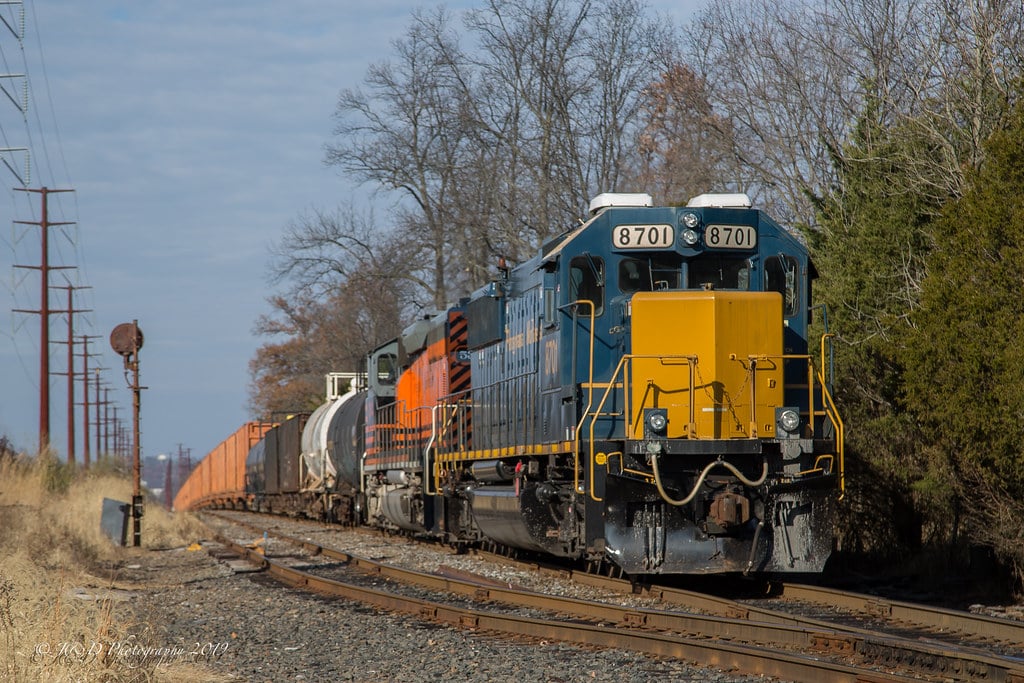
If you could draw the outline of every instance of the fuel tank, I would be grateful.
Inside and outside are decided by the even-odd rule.
[[[421,532],[425,530],[422,520],[422,510],[410,487],[388,485],[380,494],[381,513],[391,522],[402,529],[413,532]]]
[[[528,485],[517,491],[516,486],[501,486],[491,485],[470,487],[467,491],[473,516],[479,529],[488,538],[496,542],[510,547],[565,556],[570,555],[572,543],[568,542],[575,527],[571,505],[559,502],[553,490],[544,484]],[[564,524],[553,518],[552,509],[558,509],[563,512],[563,520],[570,520]]]

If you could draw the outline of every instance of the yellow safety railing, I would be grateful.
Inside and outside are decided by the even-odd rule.
[[[624,354],[607,382],[595,409],[591,398],[576,427],[573,445],[574,467],[574,484],[578,493],[584,492],[580,486],[579,437],[588,419],[590,423],[588,431],[590,498],[600,502],[595,490],[595,434],[596,424],[613,391],[622,388],[626,435],[632,433],[640,417],[639,411],[635,417],[631,404],[631,365],[634,360],[653,359],[663,362],[686,362],[689,367],[689,392],[691,397],[695,396],[697,355],[640,355]],[[751,387],[750,432],[752,439],[757,436],[755,375],[758,362],[800,360],[808,363],[808,414],[809,436],[813,437],[816,418],[825,417],[834,427],[836,438],[836,453],[819,456],[815,463],[815,469],[824,469],[821,461],[831,459],[833,464],[838,464],[837,475],[841,494],[845,494],[845,473],[844,448],[845,428],[828,388],[823,371],[816,371],[812,356],[804,354],[790,354],[747,356],[749,383]],[[691,398],[689,405],[689,438],[698,438],[695,419],[695,401]],[[822,398],[822,410],[816,407],[815,393],[820,389]],[[588,385],[591,395],[595,386],[592,380]],[[591,379],[593,362],[591,357]]]
[[[836,431],[836,444],[838,463],[838,477],[841,500],[845,494],[845,427],[828,387],[828,382],[824,372],[826,353],[826,341],[835,336],[831,333],[824,333],[820,341],[820,348],[822,368],[818,375],[822,390],[823,402],[829,417]]]
[[[633,359],[651,359],[666,362],[685,362],[689,368],[689,390],[692,396],[695,388],[696,378],[695,372],[697,357],[692,355],[642,355],[624,354],[620,359],[599,401],[596,409],[592,412],[588,409],[583,412],[575,430],[574,455],[575,484],[577,492],[583,493],[579,485],[579,435],[588,419],[590,420],[588,435],[590,487],[589,494],[592,500],[601,501],[594,490],[595,474],[595,433],[596,423],[613,391],[621,387],[623,391],[623,410],[626,420],[625,424],[626,434],[631,432],[635,424],[630,403],[631,389],[630,371]],[[689,415],[689,434],[696,435],[695,401],[691,400]],[[591,360],[591,378],[592,376],[592,358]]]
[[[595,306],[592,300],[578,300],[571,303],[570,306],[577,306],[583,304],[588,305],[590,311],[589,315],[588,348],[588,393],[587,406],[583,411],[580,423],[575,426],[573,435],[572,450],[574,465],[574,491],[579,494],[584,492],[580,486],[579,479],[580,470],[579,461],[579,435],[583,420],[588,415],[593,402],[594,349],[595,329]],[[590,439],[590,459],[593,463],[593,439]]]
[[[431,414],[431,436],[424,450],[424,464],[427,465],[430,451],[434,449],[437,455],[431,465],[432,470],[425,478],[434,478],[434,491],[425,490],[428,495],[439,495],[443,471],[450,469],[455,459],[452,454],[466,451],[466,438],[468,430],[465,417],[471,404],[470,400],[456,398],[451,401],[444,401],[433,408]],[[440,411],[441,419],[437,419]]]

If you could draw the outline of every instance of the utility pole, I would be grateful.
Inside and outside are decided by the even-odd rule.
[[[84,430],[83,437],[83,468],[88,470],[90,463],[90,414],[89,391],[90,374],[89,369],[89,340],[99,337],[96,335],[81,335],[80,338],[83,349],[83,370],[81,374],[82,378],[83,394],[82,407],[83,405],[83,426]],[[96,371],[98,381],[98,368]],[[97,392],[97,402],[98,400],[98,390]],[[97,459],[99,455],[97,451]]]
[[[95,370],[95,397],[94,408],[96,417],[95,422],[96,432],[95,437],[97,463],[102,455],[101,440],[102,429],[101,418],[101,406],[106,406],[100,399],[100,376],[101,368],[97,367]]]
[[[49,316],[54,312],[49,309],[49,271],[56,269],[73,268],[73,266],[50,266],[48,253],[49,247],[49,227],[73,224],[73,222],[50,222],[48,218],[48,194],[74,191],[66,189],[50,189],[43,187],[38,189],[32,188],[13,188],[17,191],[40,193],[41,198],[41,221],[13,221],[18,224],[35,225],[41,227],[41,263],[37,266],[14,265],[18,268],[39,269],[41,282],[40,310],[15,309],[16,312],[40,314],[41,322],[40,326],[39,415],[39,450],[41,455],[48,450],[50,442],[49,361]]]
[[[67,370],[66,374],[68,379],[67,388],[67,456],[69,465],[73,465],[76,461],[76,442],[74,408],[75,404],[74,397],[74,325],[73,321],[75,312],[89,312],[93,309],[75,309],[73,305],[73,291],[79,289],[87,289],[92,287],[77,287],[70,285],[54,288],[67,290],[67,312],[68,335],[66,343],[68,347],[67,360]]]
[[[109,387],[104,387],[104,451],[109,457],[112,453],[110,439],[113,426],[117,424],[118,420],[117,415],[117,405],[112,406],[109,397]],[[113,411],[113,421],[112,423],[110,414],[111,408]]]

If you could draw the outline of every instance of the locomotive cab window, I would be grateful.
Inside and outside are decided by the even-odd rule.
[[[784,315],[788,317],[796,314],[799,303],[799,292],[797,286],[798,263],[794,257],[782,254],[765,259],[765,265],[764,269],[765,279],[764,287],[765,291],[776,291],[783,295],[784,303]]]
[[[543,293],[542,297],[543,311],[543,323],[546,328],[552,327],[557,324],[557,300],[556,295],[557,291],[555,273],[550,270],[545,270],[543,277]]]
[[[646,259],[624,258],[619,262],[618,273],[618,280],[620,292],[628,294],[640,291],[653,291],[673,289],[678,289],[680,277],[680,264],[656,259]]]
[[[605,284],[604,279],[604,263],[602,259],[585,255],[573,258],[570,264],[569,277],[570,292],[569,290],[570,301],[591,301],[594,306],[594,316],[599,316],[603,313]],[[582,315],[590,312],[581,310]]]
[[[709,286],[714,289],[748,290],[750,282],[750,264],[747,258],[735,258],[725,257],[713,254],[706,254],[689,262],[687,286],[694,289],[699,289]]]
[[[623,259],[619,264],[619,288],[624,293],[631,293],[639,291],[651,291],[651,275],[649,266],[646,261],[635,259]]]
[[[655,258],[651,263],[652,286],[655,291],[661,290],[680,289],[681,271],[681,260],[673,260],[661,261]]]
[[[392,385],[396,383],[397,371],[397,357],[393,354],[383,354],[377,358],[377,378],[379,383],[383,385]]]

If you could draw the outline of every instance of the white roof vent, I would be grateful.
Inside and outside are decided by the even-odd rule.
[[[603,193],[598,195],[591,200],[589,209],[592,216],[603,209],[613,207],[649,207],[653,206],[653,200],[651,195],[644,193]]]
[[[686,206],[696,208],[750,208],[752,204],[748,195],[744,193],[709,193],[699,195],[690,199]]]

